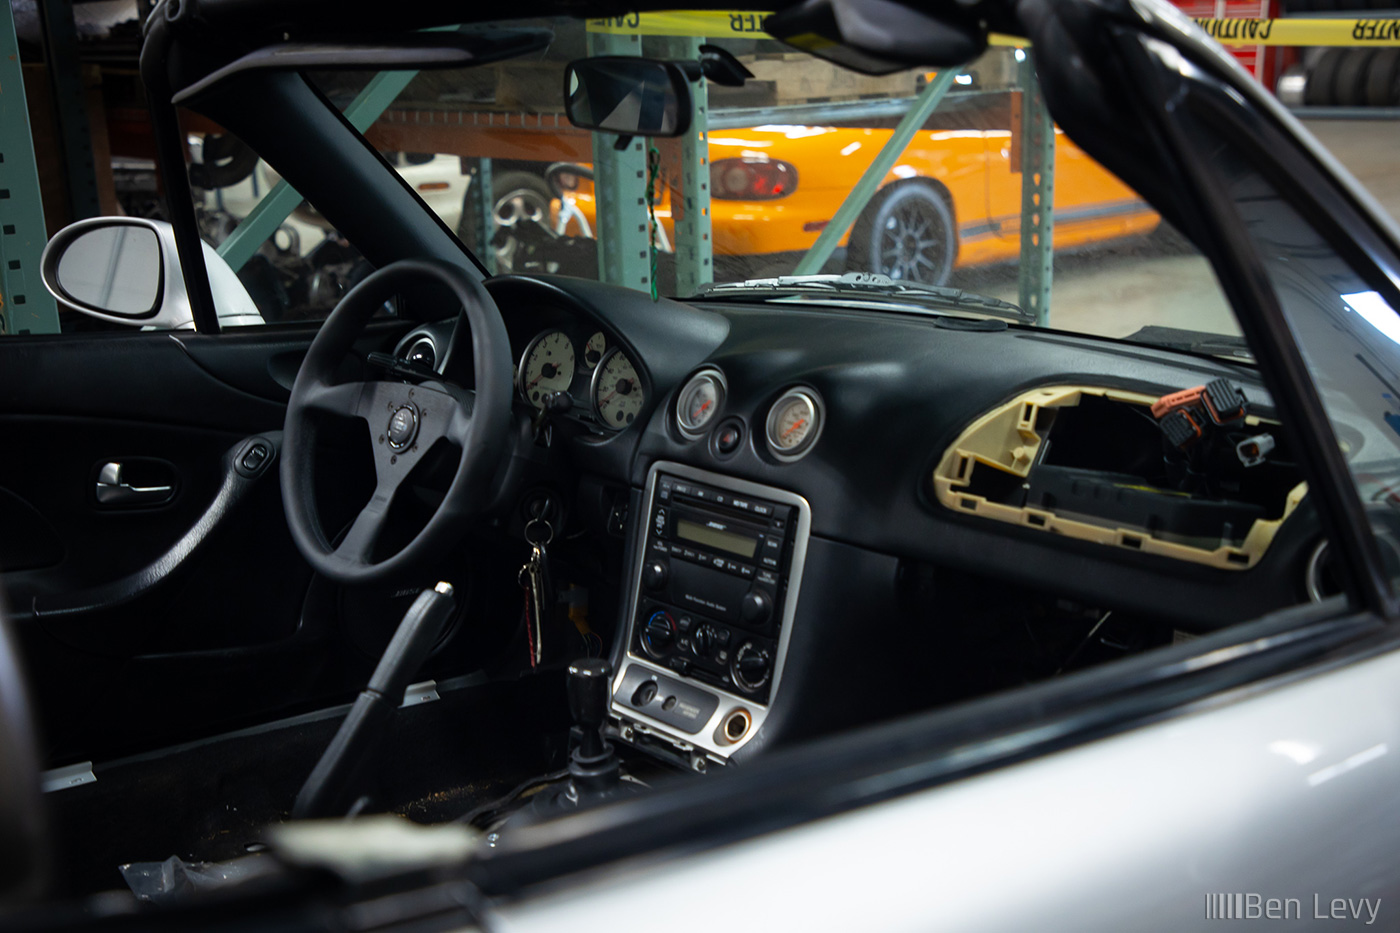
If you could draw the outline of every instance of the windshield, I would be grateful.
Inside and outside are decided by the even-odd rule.
[[[554,37],[547,50],[497,64],[452,71],[317,75],[314,80],[464,244],[493,272],[556,273],[598,278],[658,295],[728,300],[805,300],[846,307],[987,317],[1246,359],[1235,321],[1206,261],[1123,183],[1087,156],[1050,123],[1039,94],[1031,50],[1003,45],[959,69],[864,76],[797,51],[763,34],[761,14],[637,14],[610,20],[528,20],[492,26],[550,29]],[[574,127],[563,113],[565,64],[590,55],[628,55],[698,63],[702,44],[723,48],[752,75],[740,87],[696,80],[691,129],[678,139],[627,139]]]

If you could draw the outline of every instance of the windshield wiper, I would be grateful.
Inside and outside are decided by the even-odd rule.
[[[944,309],[974,312],[1026,324],[1034,324],[1035,317],[1014,303],[949,287],[898,281],[879,273],[849,272],[841,275],[823,274],[781,276],[707,285],[696,298],[725,297],[738,295],[785,296],[838,295],[843,298],[871,297],[931,302]]]

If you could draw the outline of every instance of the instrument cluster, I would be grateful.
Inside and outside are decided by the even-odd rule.
[[[528,342],[517,366],[516,386],[521,398],[542,411],[552,397],[561,394],[569,400],[563,409],[584,420],[613,431],[625,429],[639,416],[646,402],[647,388],[635,365],[620,347],[611,346],[604,332],[572,333],[559,327],[540,332]]]

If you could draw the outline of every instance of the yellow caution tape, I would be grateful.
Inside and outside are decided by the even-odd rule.
[[[1400,46],[1400,19],[1219,19],[1197,18],[1195,22],[1220,43],[1227,46],[1366,46],[1373,47]],[[989,39],[991,45],[1006,47],[1030,47],[1030,42],[1024,38],[1002,34],[992,34]]]
[[[1291,18],[1287,19],[1196,19],[1197,24],[1218,41],[1226,45],[1259,46],[1400,46],[1400,19],[1327,19]]]
[[[1300,18],[1276,19],[1219,19],[1199,18],[1194,21],[1221,44],[1235,46],[1400,46],[1400,19],[1322,19]],[[587,32],[622,35],[769,38],[762,25],[769,13],[752,11],[675,11],[663,13],[637,13],[587,20]],[[989,38],[993,46],[1029,47],[1030,43],[1025,38],[993,33]]]
[[[763,30],[763,24],[769,13],[749,11],[674,11],[663,13],[630,13],[625,15],[587,20],[586,27],[587,32],[623,35],[722,37],[769,38]]]

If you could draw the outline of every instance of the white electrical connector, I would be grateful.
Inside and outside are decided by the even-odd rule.
[[[1253,467],[1265,462],[1267,454],[1275,448],[1275,441],[1271,434],[1263,433],[1242,440],[1236,446],[1236,453],[1245,468]]]

